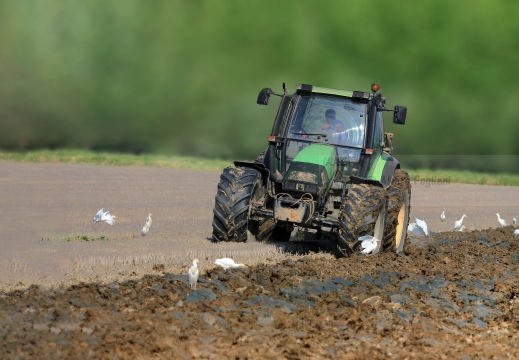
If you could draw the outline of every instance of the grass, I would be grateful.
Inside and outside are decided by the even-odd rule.
[[[128,166],[150,166],[162,168],[194,169],[203,170],[215,170],[220,171],[227,166],[232,165],[232,161],[219,159],[206,159],[194,157],[171,155],[140,155],[113,153],[95,152],[84,150],[37,150],[39,151],[15,152],[0,152],[0,161],[28,163],[83,163],[99,165]],[[407,169],[413,183],[431,184],[458,183],[485,185],[519,186],[519,175],[502,173],[480,173],[468,171],[416,169]]]
[[[411,180],[413,184],[435,185],[455,183],[486,185],[517,186],[519,185],[519,175],[515,174],[497,173],[490,174],[488,173],[480,173],[468,171],[444,170],[433,170],[422,169],[418,170],[408,170]]]
[[[36,150],[38,151],[16,152],[0,152],[0,160],[11,162],[30,163],[71,163],[75,164],[82,163],[101,165],[126,166],[150,166],[164,168],[192,169],[207,170],[221,170],[227,166],[232,165],[232,161],[216,159],[206,159],[186,156],[166,155],[140,155],[102,152],[96,152],[84,150]]]

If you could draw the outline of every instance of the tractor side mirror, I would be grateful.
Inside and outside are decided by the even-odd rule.
[[[257,104],[262,105],[268,105],[270,96],[273,92],[271,88],[265,88],[260,91],[260,92],[257,99]]]
[[[401,125],[405,124],[407,111],[407,107],[403,106],[398,106],[398,105],[394,107],[393,123],[397,124],[401,124]]]

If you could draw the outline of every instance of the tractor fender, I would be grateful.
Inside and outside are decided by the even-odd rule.
[[[263,183],[267,186],[268,180],[270,176],[270,172],[266,166],[263,163],[257,162],[233,161],[234,166],[252,168],[260,172],[261,174]]]
[[[391,185],[392,178],[394,173],[396,169],[400,168],[399,162],[393,157],[385,152],[383,152],[378,155],[372,160],[370,169],[366,177],[352,176],[351,177],[353,183],[371,182],[380,185],[385,189]]]

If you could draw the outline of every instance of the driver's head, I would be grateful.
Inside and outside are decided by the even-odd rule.
[[[327,109],[325,113],[325,117],[327,122],[331,122],[335,120],[336,118],[336,114],[335,110],[331,109]]]

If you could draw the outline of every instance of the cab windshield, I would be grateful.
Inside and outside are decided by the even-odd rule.
[[[366,104],[352,101],[353,99],[313,94],[309,96],[304,96],[300,98],[294,111],[294,115],[292,123],[288,130],[287,136],[289,139],[309,141],[313,143],[320,143],[362,148],[365,136],[366,110]]]

